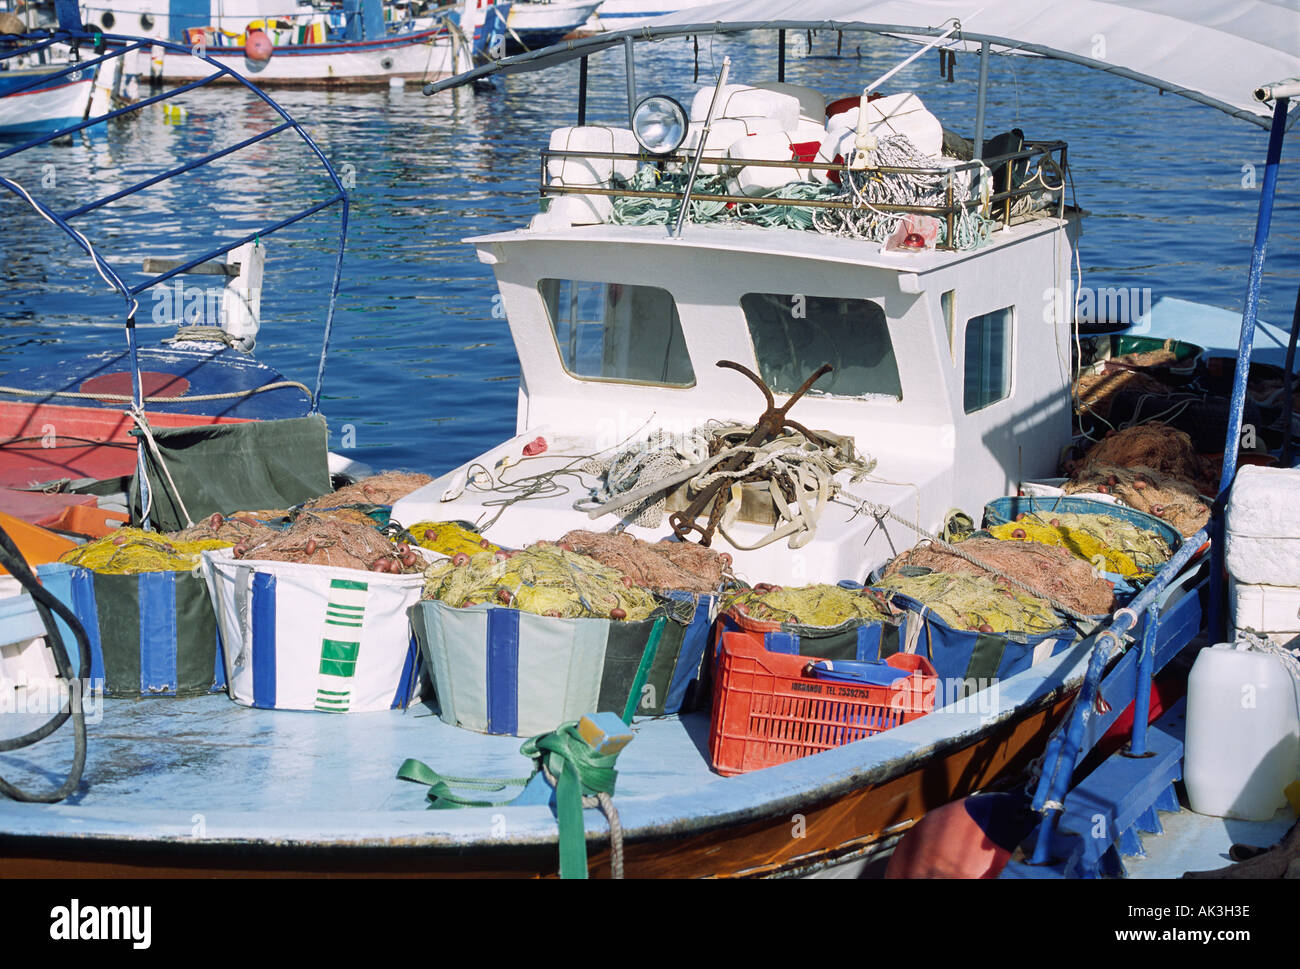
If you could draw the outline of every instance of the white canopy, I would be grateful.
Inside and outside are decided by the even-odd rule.
[[[948,28],[953,17],[961,22],[960,40],[952,39],[944,45],[976,50],[987,39],[995,52],[1018,51],[1063,59],[1137,80],[1218,108],[1266,126],[1271,108],[1254,100],[1253,93],[1259,86],[1300,75],[1300,0],[980,0],[733,0],[687,8],[630,30],[557,44],[547,49],[510,57],[424,89],[427,94],[492,73],[536,69],[592,53],[625,40],[763,29],[861,30],[910,36],[937,35]]]

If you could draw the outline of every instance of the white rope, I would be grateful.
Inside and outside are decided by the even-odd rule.
[[[937,167],[935,159],[919,151],[905,135],[895,134],[879,139],[874,148],[866,152],[866,168],[854,168],[859,153],[854,149],[848,160],[849,171],[841,173],[847,198],[854,206],[853,210],[818,208],[812,214],[814,226],[822,233],[883,243],[910,213],[882,212],[877,205],[943,207],[947,205],[947,189],[951,182],[954,204],[973,200],[969,179],[959,179],[955,172],[931,175],[919,173],[881,173],[873,169],[884,167],[923,169]],[[987,241],[995,223],[972,209],[962,206],[954,220],[954,240],[945,240],[946,220],[940,220],[940,241],[962,250],[974,249]],[[992,173],[980,162],[980,186],[988,186]]]
[[[140,429],[143,438],[147,444],[164,476],[178,505],[185,519],[187,528],[194,524],[183,501],[181,494],[162,456],[143,411],[133,405],[129,412],[133,420]],[[142,521],[147,519],[153,503],[153,496],[150,490],[148,502],[142,512]]]

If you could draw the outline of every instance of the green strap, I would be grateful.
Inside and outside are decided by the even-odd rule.
[[[577,721],[569,721],[551,732],[528,738],[519,750],[535,762],[539,771],[543,764],[555,781],[561,878],[587,878],[587,857],[582,798],[600,793],[613,794],[618,776],[614,768],[618,754],[596,754],[577,731]],[[407,759],[398,770],[397,778],[426,785],[430,788],[428,796],[433,808],[494,807],[510,803],[518,796],[518,791],[500,800],[479,800],[456,794],[450,786],[499,792],[511,787],[523,787],[533,777],[500,779],[459,777],[440,774],[417,759]],[[651,634],[651,642],[657,645],[661,626],[658,621]],[[644,656],[642,666],[648,669]]]
[[[406,759],[397,772],[397,778],[426,785],[430,788],[428,798],[433,808],[492,807],[506,804],[518,797],[519,791],[512,792],[509,797],[498,800],[483,800],[467,798],[452,791],[451,786],[489,791],[503,791],[510,787],[524,787],[532,777],[499,779],[469,778],[440,774],[417,759]]]
[[[661,615],[655,622],[652,628],[629,694],[626,705],[621,718],[625,724],[631,725],[634,713],[640,699],[640,695],[657,654],[658,647],[667,618]]]

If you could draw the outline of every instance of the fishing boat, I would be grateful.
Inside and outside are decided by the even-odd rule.
[[[114,30],[167,40],[187,50],[201,49],[235,74],[271,86],[387,86],[392,79],[428,80],[444,77],[471,63],[471,49],[458,20],[465,10],[451,7],[452,28],[445,17],[433,18],[418,25],[410,19],[389,23],[380,0],[349,0],[337,11],[322,12],[309,5],[287,10],[288,4],[258,0],[242,4],[199,3],[173,4],[166,16],[153,11],[148,4],[87,8],[88,22],[112,37]],[[179,50],[160,50],[151,56],[153,78],[184,84],[208,75],[208,64]]]
[[[69,51],[55,49],[37,51],[25,56],[17,52],[22,48],[12,45],[3,62],[5,69],[0,75],[0,138],[6,139],[37,134],[67,126],[86,117],[94,93],[95,68],[68,72],[61,70],[71,62]],[[0,12],[0,33],[16,37],[27,32],[27,25],[12,13]]]
[[[477,522],[492,541],[518,548],[610,515],[632,536],[715,540],[746,578],[784,584],[857,580],[949,522],[950,508],[978,509],[1052,473],[1070,437],[1075,239],[1085,213],[1066,202],[1067,145],[1055,140],[1023,141],[995,154],[984,122],[988,57],[1011,50],[1064,59],[1168,90],[1272,132],[1245,318],[1225,328],[1226,311],[1167,299],[1139,322],[1144,335],[1193,339],[1212,354],[1238,357],[1221,490],[1234,482],[1244,382],[1255,339],[1283,349],[1296,335],[1256,320],[1256,298],[1281,136],[1300,63],[1280,39],[1295,32],[1295,14],[1209,26],[1193,13],[1155,16],[1139,4],[1002,4],[969,17],[954,4],[758,1],[685,12],[645,27],[516,55],[424,88],[429,95],[496,74],[577,64],[576,120],[543,149],[539,193],[546,204],[527,227],[470,240],[495,277],[522,366],[516,434],[392,505],[392,520]],[[587,846],[582,873],[636,877],[786,876],[861,869],[878,862],[930,812],[1013,781],[1037,763],[1043,824],[1072,811],[1072,770],[1175,659],[1221,635],[1220,535],[1213,524],[1192,534],[1125,608],[1033,655],[1028,667],[872,736],[733,777],[712,770],[708,712],[659,717],[580,720],[581,743],[618,762],[618,787],[576,834],[563,778],[536,773],[512,803],[495,796],[529,766],[516,738],[454,727],[426,707],[334,718],[245,708],[217,695],[165,702],[104,701],[102,715],[116,729],[96,738],[77,804],[0,803],[0,871],[30,874],[376,874],[549,876],[574,873],[574,839]],[[863,474],[823,474],[804,502],[732,491],[716,522],[687,496],[658,526],[636,522],[587,462],[619,454],[652,434],[685,435],[712,420],[752,420],[777,426],[794,418],[809,441],[853,443]],[[940,160],[938,120],[887,84],[899,67],[864,81],[856,120],[828,144],[825,96],[786,81],[784,32],[808,29],[909,36],[923,46],[978,51],[981,82],[969,159]],[[636,72],[637,43],[775,30],[775,64],[723,68],[688,112]],[[619,46],[627,52],[627,115],[615,127],[588,122],[586,57]],[[871,176],[933,179],[940,192],[857,204],[829,186]],[[904,130],[934,151],[922,157],[854,159]],[[529,689],[490,681],[485,716],[511,717]],[[33,637],[50,628],[21,596],[10,603],[8,635]],[[464,810],[427,811],[426,789],[418,778],[444,793],[467,782]],[[1174,47],[1149,43],[1173,21],[1188,40]],[[840,231],[812,232],[807,209],[824,210]],[[1110,39],[1106,59],[1096,56],[1094,34],[1103,15]],[[519,663],[518,629],[492,647]],[[1151,759],[1168,779],[1175,743]],[[1133,751],[1142,753],[1145,716],[1134,718]],[[1062,293],[1041,327],[1044,290]],[[1215,64],[1250,64],[1246,81]],[[1167,788],[1151,780],[1146,812]],[[879,235],[879,214],[904,229]],[[869,109],[877,92],[896,101]],[[1028,859],[1044,871],[1059,859]]]

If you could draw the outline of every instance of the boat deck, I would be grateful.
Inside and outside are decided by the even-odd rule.
[[[342,715],[249,709],[235,704],[222,694],[195,699],[88,700],[89,757],[79,790],[58,806],[0,801],[0,857],[44,857],[56,843],[99,841],[109,851],[131,843],[260,847],[291,845],[340,848],[422,847],[432,850],[555,844],[557,828],[551,809],[543,805],[429,811],[425,787],[395,778],[401,762],[414,756],[445,775],[518,778],[531,771],[518,737],[481,735],[443,723],[429,705],[420,703],[405,711]],[[1089,647],[1078,644],[993,689],[863,741],[768,769],[726,779],[710,770],[708,756],[709,713],[635,721],[635,739],[619,757],[616,802],[628,841],[695,834],[777,815],[787,842],[791,815],[923,767],[979,782],[982,771],[1011,754],[1002,749],[956,773],[942,758],[1023,721],[1027,712],[1048,718],[1081,679]],[[72,751],[66,728],[38,746],[0,756],[0,777],[27,786],[58,783]],[[39,723],[37,715],[10,712],[0,716],[0,731],[10,737]],[[586,812],[589,839],[602,848],[609,830],[599,811]],[[890,807],[903,828],[913,820],[912,806],[901,800]]]

